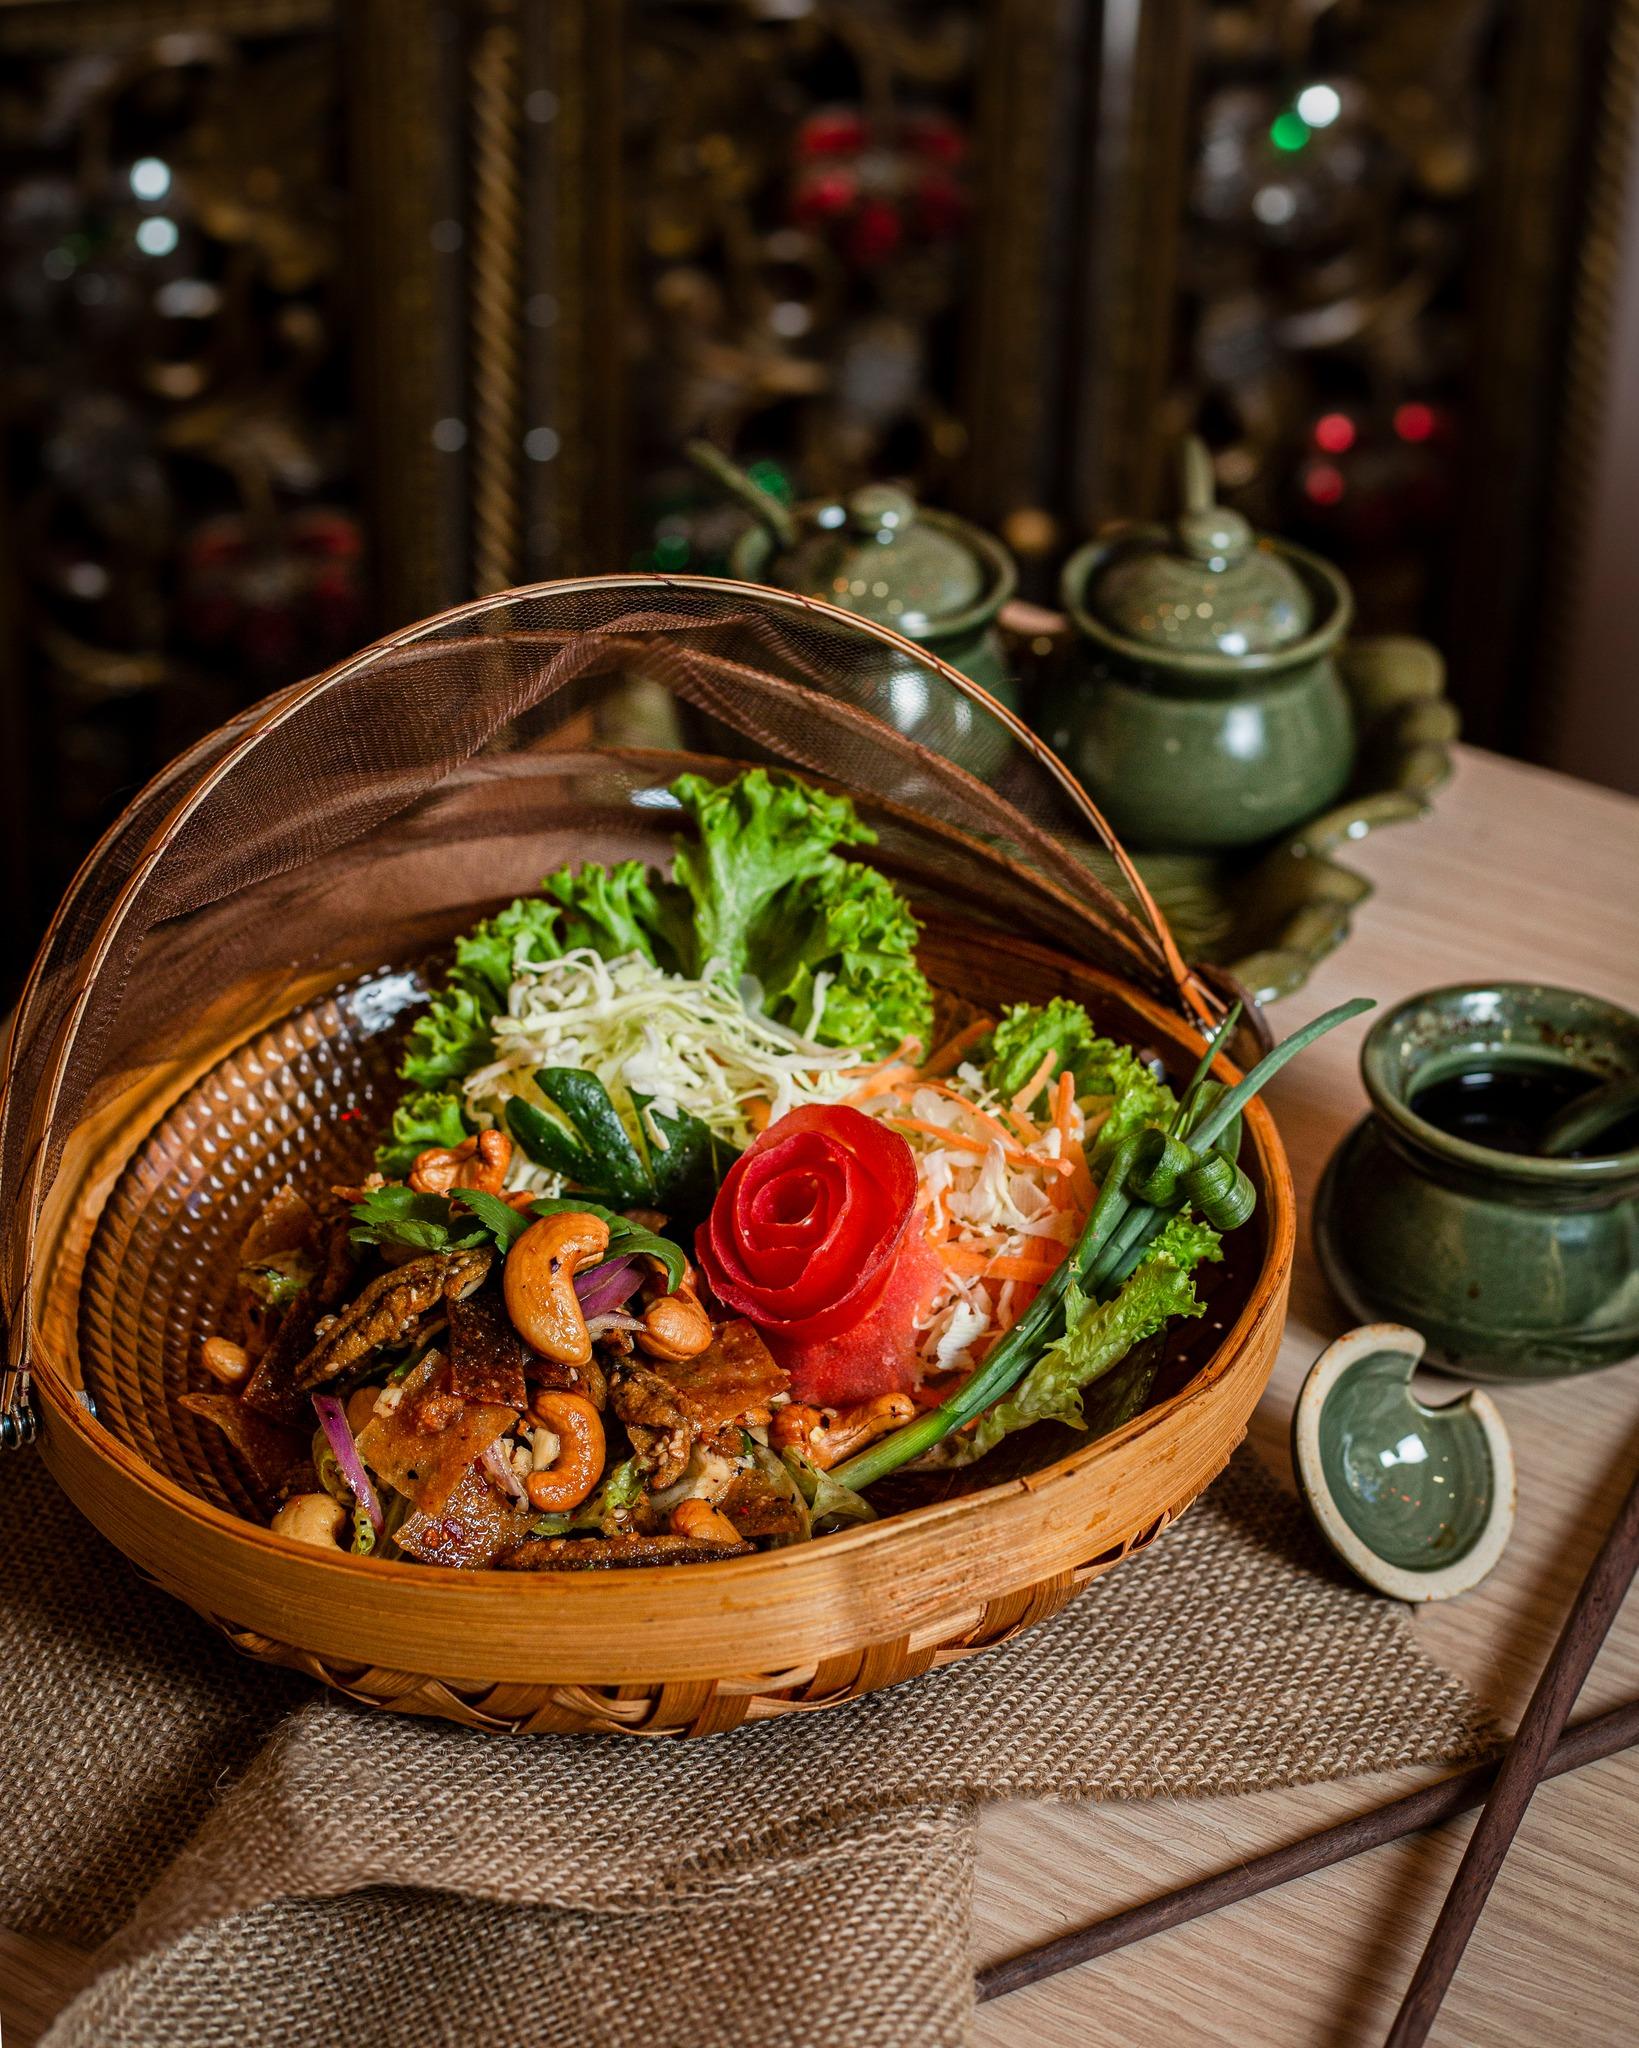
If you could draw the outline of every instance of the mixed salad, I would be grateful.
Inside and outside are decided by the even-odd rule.
[[[756,769],[720,786],[687,774],[670,786],[680,825],[669,878],[634,862],[561,871],[465,936],[407,1036],[401,1098],[371,1174],[358,1186],[276,1191],[245,1237],[230,1323],[201,1345],[207,1385],[182,1403],[230,1437],[276,1531],[323,1547],[458,1566],[564,1570],[700,1560],[806,1540],[874,1514],[869,1491],[891,1471],[972,1465],[1014,1432],[1047,1422],[1103,1431],[1144,1405],[1167,1325],[1203,1313],[1196,1278],[1255,1205],[1238,1157],[1241,1109],[1272,1068],[1357,1005],[1310,1026],[1229,1091],[1208,1073],[1234,1017],[1176,1090],[1157,1056],[1102,1036],[1083,1007],[1061,998],[987,1014],[929,985],[917,962],[918,923],[891,880],[854,854],[873,840],[845,797]]]

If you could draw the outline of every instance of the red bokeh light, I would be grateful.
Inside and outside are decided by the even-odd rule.
[[[1315,463],[1308,468],[1303,479],[1303,488],[1307,497],[1316,505],[1329,506],[1336,504],[1344,495],[1346,484],[1342,473],[1335,465],[1328,463]]]
[[[807,159],[857,155],[866,145],[870,135],[862,117],[851,109],[822,110],[810,116],[799,128],[796,147],[799,155]]]
[[[795,193],[793,209],[796,218],[800,223],[812,225],[847,214],[854,206],[859,196],[858,182],[851,172],[838,169],[817,173],[804,179]]]
[[[1423,402],[1406,402],[1397,407],[1393,416],[1394,431],[1399,438],[1410,443],[1419,443],[1429,440],[1435,432],[1438,422],[1433,408]]]
[[[900,215],[892,205],[882,199],[868,198],[862,202],[853,221],[849,237],[849,253],[855,262],[868,266],[885,261],[897,251],[902,241],[903,227]]]
[[[1312,432],[1314,443],[1328,454],[1343,454],[1353,447],[1357,438],[1357,428],[1352,418],[1344,412],[1329,412],[1316,420]]]

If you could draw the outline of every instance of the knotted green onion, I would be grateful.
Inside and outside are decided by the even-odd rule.
[[[1169,1133],[1154,1131],[1145,1135],[1159,1141],[1154,1150],[1153,1164],[1140,1160],[1128,1177],[1127,1187],[1136,1199],[1160,1209],[1172,1208],[1177,1204],[1182,1177],[1196,1165],[1195,1156],[1187,1143]]]
[[[1215,1150],[1205,1158],[1193,1163],[1182,1179],[1182,1192],[1203,1219],[1221,1232],[1237,1229],[1251,1217],[1256,1205],[1256,1193],[1250,1178],[1237,1163]]]

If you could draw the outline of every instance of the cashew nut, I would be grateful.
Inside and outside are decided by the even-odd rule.
[[[512,1141],[505,1132],[492,1128],[465,1139],[453,1149],[429,1148],[416,1157],[408,1177],[408,1185],[415,1192],[445,1194],[462,1187],[500,1196],[512,1154]]]
[[[273,1519],[271,1526],[274,1532],[321,1548],[336,1549],[350,1520],[343,1504],[327,1493],[295,1495],[280,1507]]]
[[[531,1399],[530,1416],[556,1437],[558,1447],[551,1464],[529,1474],[524,1485],[531,1506],[542,1512],[564,1511],[580,1505],[592,1491],[602,1472],[605,1456],[605,1436],[601,1418],[590,1402],[579,1396],[554,1390],[537,1390]]]
[[[801,1404],[790,1404],[775,1415],[770,1428],[770,1443],[776,1449],[791,1447],[801,1450],[815,1466],[825,1470],[911,1419],[916,1411],[915,1402],[903,1392],[877,1396],[870,1402],[840,1410],[821,1410]]]
[[[603,1220],[583,1212],[563,1211],[538,1219],[515,1241],[507,1257],[503,1277],[504,1300],[515,1329],[533,1349],[560,1364],[585,1365],[592,1359],[591,1341],[573,1284],[576,1271],[603,1258],[609,1242],[609,1227]]]
[[[205,1367],[216,1379],[229,1386],[238,1386],[247,1378],[250,1367],[249,1355],[243,1347],[224,1338],[214,1336],[204,1339],[201,1348],[201,1359]]]
[[[637,1345],[648,1355],[663,1361],[678,1362],[697,1356],[711,1346],[713,1333],[710,1318],[689,1286],[685,1285],[670,1295],[663,1295],[650,1302],[644,1312],[642,1329],[634,1333]]]
[[[669,1524],[672,1533],[706,1543],[739,1545],[743,1539],[730,1521],[707,1502],[697,1498],[680,1502],[672,1511]]]
[[[373,1418],[377,1402],[382,1390],[379,1386],[368,1385],[357,1388],[348,1396],[345,1409],[346,1417],[349,1427],[356,1436]]]

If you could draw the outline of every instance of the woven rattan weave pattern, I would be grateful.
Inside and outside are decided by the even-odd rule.
[[[130,1161],[109,1199],[88,1263],[81,1300],[80,1352],[98,1418],[168,1476],[218,1505],[255,1518],[257,1509],[222,1432],[177,1406],[177,1397],[200,1380],[195,1360],[200,1335],[221,1327],[247,1217],[282,1181],[313,1189],[355,1179],[369,1168],[374,1135],[393,1097],[392,1025],[417,986],[412,975],[387,971],[364,978],[299,1012],[237,1049],[179,1102]]]

